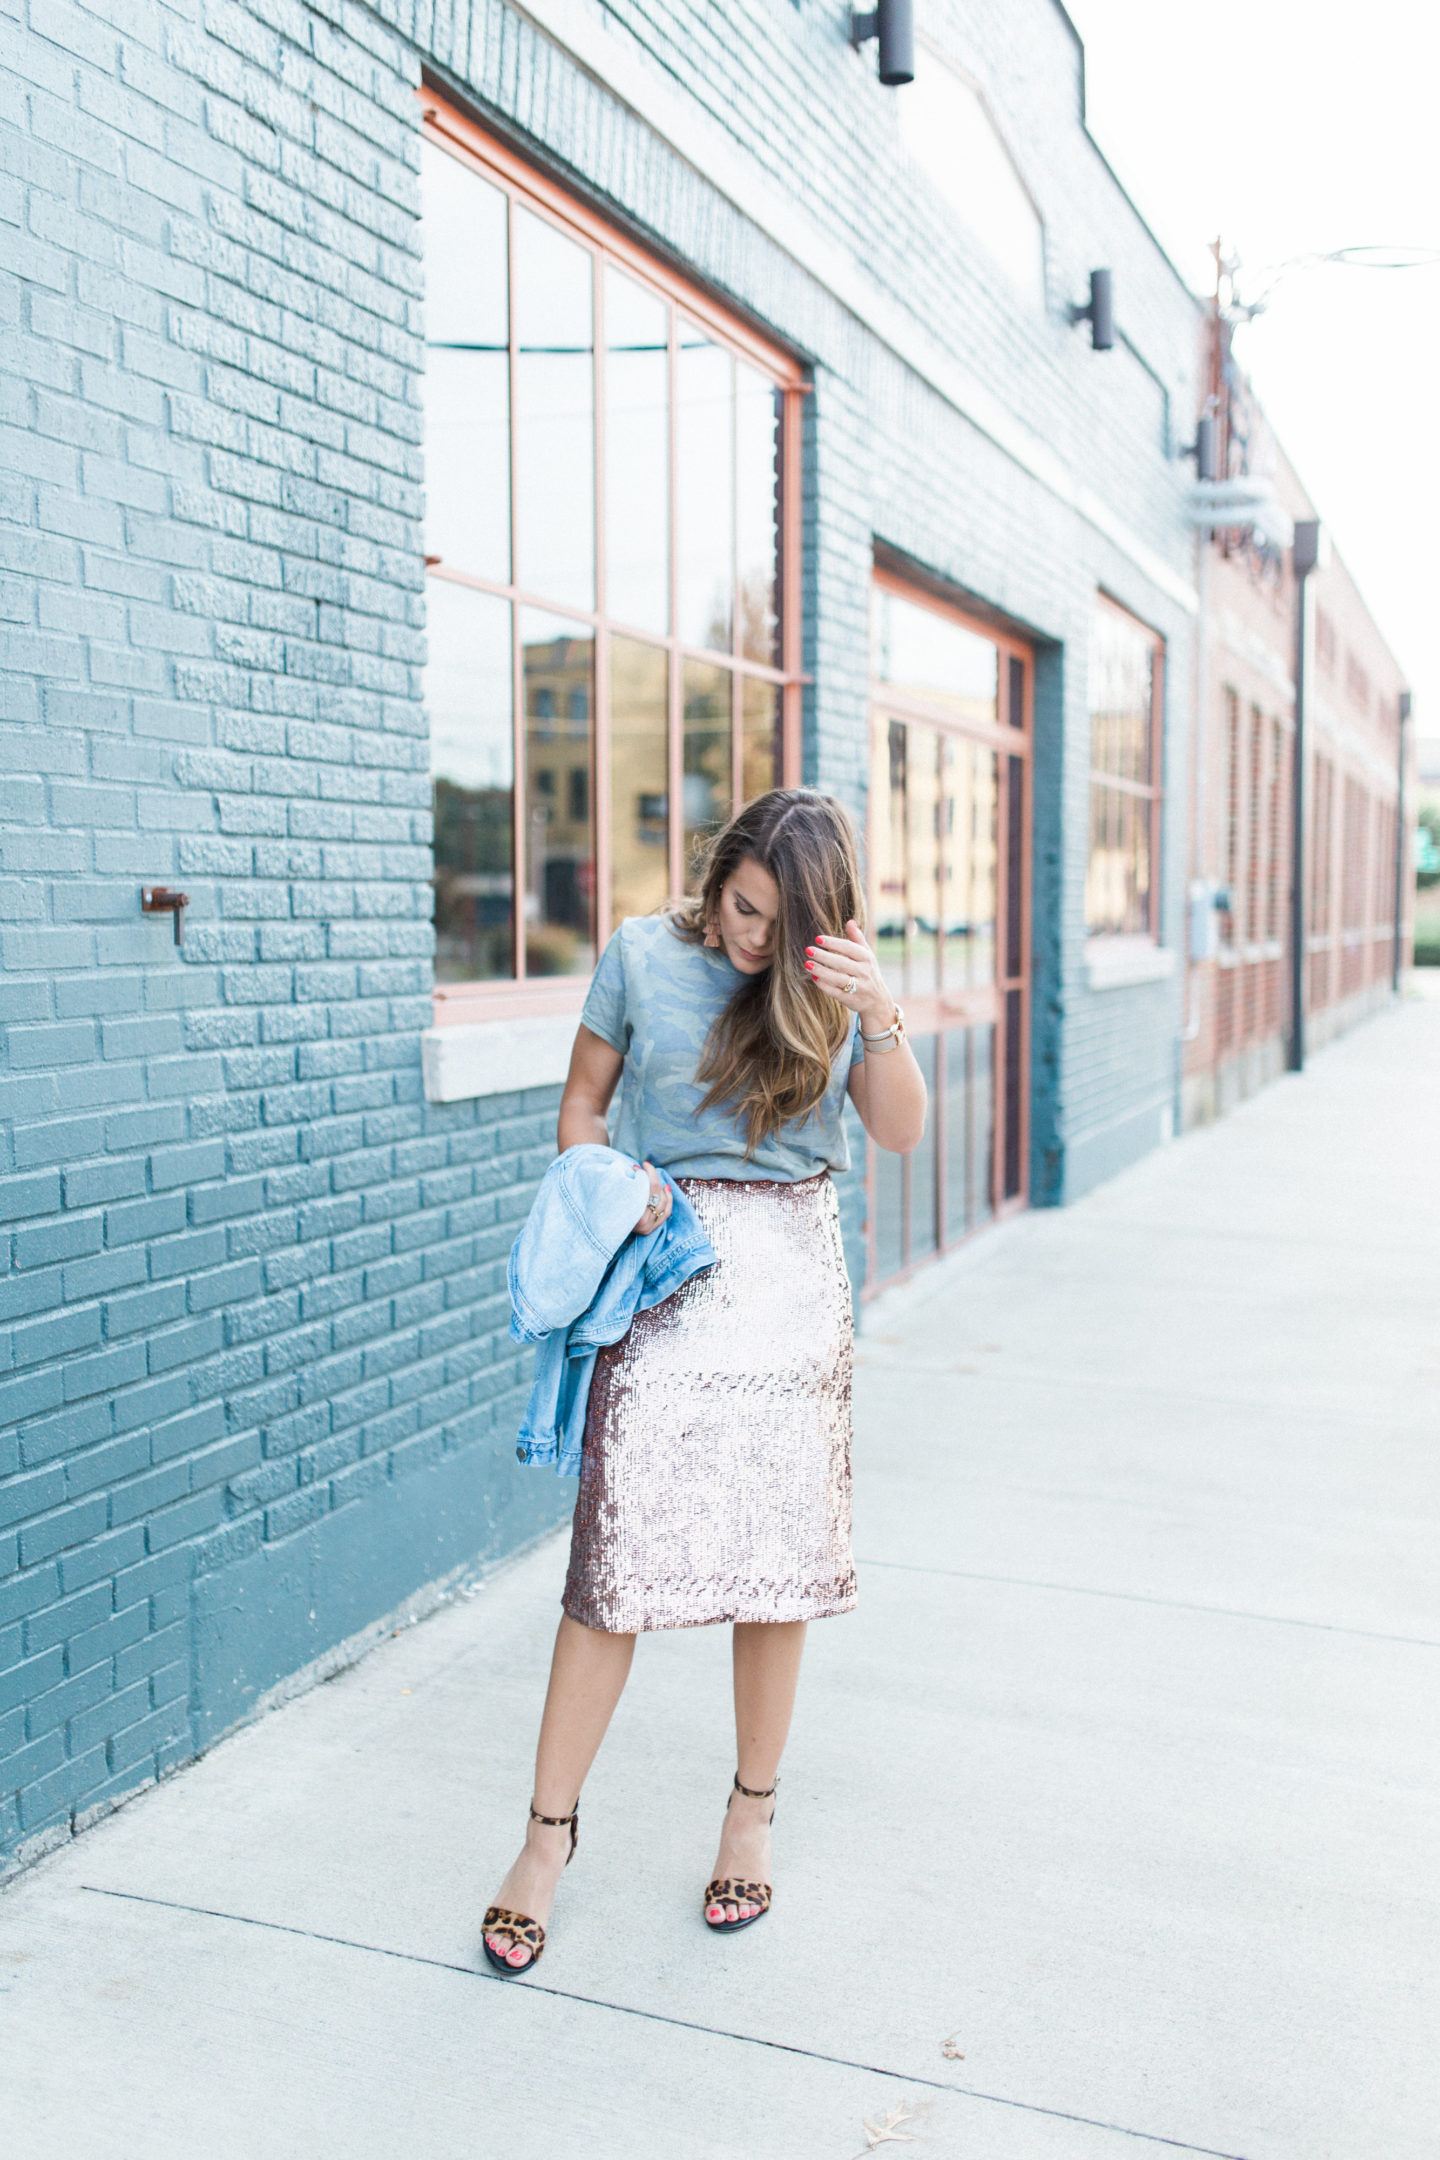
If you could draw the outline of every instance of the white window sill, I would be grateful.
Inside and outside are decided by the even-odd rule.
[[[441,1103],[473,1099],[559,1083],[565,1079],[578,1023],[578,1012],[568,1012],[512,1017],[427,1028],[421,1035],[423,1085],[427,1101]]]
[[[1085,942],[1084,957],[1087,988],[1098,991],[1169,979],[1175,973],[1176,957],[1173,949],[1160,946],[1148,937],[1116,937],[1093,937]]]

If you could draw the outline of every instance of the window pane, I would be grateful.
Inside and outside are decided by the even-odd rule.
[[[1091,853],[1086,886],[1086,923],[1091,933],[1142,934],[1154,930],[1150,838],[1155,786],[1155,725],[1159,640],[1141,624],[1112,606],[1101,604],[1094,611],[1090,661],[1091,765]],[[1128,787],[1104,785],[1107,780],[1129,783]]]
[[[1150,928],[1150,823],[1152,798],[1092,782],[1090,848],[1086,885],[1086,926],[1092,933],[1142,934]]]
[[[508,362],[505,353],[460,352],[432,346],[428,355],[425,388],[426,499],[425,550],[448,566],[502,583],[510,580]]]
[[[875,1240],[877,1278],[883,1281],[898,1272],[903,1264],[903,1157],[892,1152],[871,1147],[874,1167]]]
[[[957,716],[980,724],[995,725],[998,718],[999,650],[989,641],[947,616],[910,602],[883,586],[874,588],[873,662],[878,680],[931,697],[941,697],[955,708]]]
[[[943,987],[950,990],[978,987],[994,981],[997,895],[997,754],[981,745],[945,737],[940,817],[943,833]]]
[[[969,916],[971,927],[969,984],[990,985],[996,979],[996,930],[998,906],[999,754],[976,744],[970,750],[972,770],[972,821],[970,845],[971,870]]]
[[[919,1260],[933,1253],[937,1246],[936,1208],[937,1204],[935,1122],[933,1114],[927,1118],[925,1134],[910,1156],[911,1189],[910,1260]],[[936,1082],[936,1037],[932,1034],[915,1039],[912,1046],[927,1087],[927,1101],[934,1103]]]
[[[520,207],[515,211],[516,469],[515,481],[516,583],[557,601],[588,609],[594,608],[594,396],[592,255],[540,218]]]
[[[742,794],[745,803],[779,784],[781,769],[781,693],[777,686],[752,679],[742,680],[743,743],[742,748]]]
[[[1112,806],[1115,799],[1112,791],[1092,782],[1090,793],[1090,825],[1085,908],[1087,930],[1094,932],[1113,931],[1123,913],[1123,877],[1115,839],[1112,835]]]
[[[872,941],[886,986],[898,997],[905,993],[906,860],[906,730],[902,722],[891,721],[876,731],[871,787],[872,797],[871,832],[875,858],[872,868],[875,914]]]
[[[431,143],[422,144],[427,346],[424,392],[426,472],[426,550],[451,566],[499,581],[508,581],[510,568],[508,331],[506,197]]]
[[[1022,992],[1017,988],[1004,992],[1004,1071],[1003,1134],[1003,1195],[1007,1201],[1017,1198],[1022,1190],[1021,1142],[1023,1115],[1021,1095],[1023,1036]]]
[[[734,507],[732,359],[729,351],[708,341],[696,327],[681,322],[678,360],[677,503],[679,576],[678,629],[683,643],[729,652],[732,646],[735,519]]]
[[[669,890],[668,841],[668,731],[667,656],[664,650],[615,635],[610,643],[612,918],[617,925],[625,916],[649,912],[665,900]]]
[[[778,553],[780,412],[781,398],[770,382],[739,362],[736,371],[737,504],[740,625],[740,650],[745,657],[778,666],[777,560]]]
[[[1150,855],[1151,801],[1147,798],[1130,798],[1131,826],[1127,856],[1128,877],[1127,910],[1130,927],[1138,933],[1152,929],[1151,912],[1152,877]]]
[[[908,728],[907,805],[908,815],[908,887],[910,924],[909,989],[921,994],[938,989],[939,863],[939,768],[940,744],[937,731],[912,722]]]
[[[664,634],[669,628],[669,525],[668,310],[664,302],[609,266],[605,274],[607,611],[611,619]]]
[[[687,661],[683,664],[682,691],[683,715],[683,855],[687,891],[695,889],[694,850],[731,816],[732,773],[731,672],[703,662]]]
[[[1091,764],[1094,771],[1145,786],[1152,785],[1152,726],[1156,645],[1152,635],[1115,609],[1104,605],[1095,611],[1092,640],[1090,697],[1092,725]]]
[[[970,1082],[971,1030],[956,1028],[947,1031],[943,1037],[945,1122],[945,1242],[952,1243],[964,1236],[970,1227],[971,1174],[970,1165],[973,1143],[970,1129],[975,1095]]]
[[[969,1190],[969,1219],[972,1228],[988,1220],[993,1213],[994,1074],[995,1027],[983,1026],[968,1030],[971,1041],[970,1084],[971,1092]]]
[[[513,749],[511,615],[509,603],[438,577],[426,585],[429,658],[425,669],[425,696],[429,715],[435,820],[436,976],[441,982],[486,979],[513,975]]]
[[[590,628],[529,609],[522,611],[521,626],[525,711],[526,896],[524,906],[526,969],[531,975],[558,975],[588,972],[595,962],[594,915],[595,884],[591,798],[594,635]]]

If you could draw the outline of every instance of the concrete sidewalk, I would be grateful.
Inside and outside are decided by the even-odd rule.
[[[1106,2160],[1181,2152],[1270,2160],[1432,2160],[1436,2149],[1435,1709],[1440,1645],[1434,1520],[1440,1356],[1440,1003],[1414,1003],[1366,1027],[1214,1128],[1176,1144],[1070,1211],[1024,1217],[872,1307],[857,1380],[859,1612],[816,1629],[778,1813],[774,1915],[728,1943],[705,1934],[698,1905],[732,1768],[724,1630],[650,1638],[584,1801],[582,1839],[538,1977],[511,1985],[478,1970],[478,1919],[516,1841],[565,1552],[555,1541],[54,1854],[0,1900],[0,2152],[27,2160],[856,2160],[889,2110],[917,2151],[964,2160]]]

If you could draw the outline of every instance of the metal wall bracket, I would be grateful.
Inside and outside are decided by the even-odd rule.
[[[162,886],[142,888],[141,899],[142,913],[171,913],[173,922],[174,944],[179,947],[183,942],[183,913],[189,902],[188,894]]]

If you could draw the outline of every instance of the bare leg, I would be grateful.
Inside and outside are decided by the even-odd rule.
[[[806,1631],[805,1622],[773,1624],[737,1623],[734,1628],[733,1654],[738,1776],[743,1785],[765,1793],[774,1783],[790,1725]],[[770,1819],[775,1803],[771,1798],[753,1799],[735,1792],[724,1821],[714,1875],[768,1882],[770,1863]],[[726,1918],[749,1917],[758,1909],[752,1901],[724,1906]],[[723,1908],[711,1905],[710,1916],[718,1919]]]
[[[633,1656],[635,1636],[587,1629],[565,1615],[559,1623],[537,1751],[533,1804],[540,1814],[558,1817],[571,1813],[624,1687]],[[570,1830],[530,1821],[521,1853],[506,1876],[494,1902],[545,1924],[548,1920],[555,1890],[571,1847]],[[519,1971],[530,1961],[530,1950],[499,1931],[486,1937],[493,1948]]]

